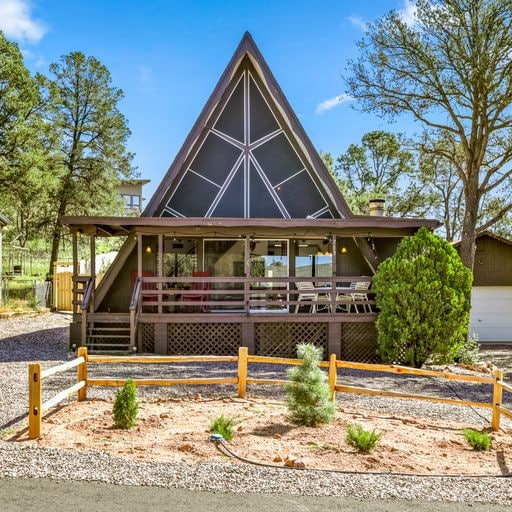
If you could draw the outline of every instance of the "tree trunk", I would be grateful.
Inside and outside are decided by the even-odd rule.
[[[67,204],[67,200],[62,200],[60,204],[56,221],[54,227],[52,237],[52,246],[50,263],[48,275],[52,276],[52,282],[54,277],[53,275],[54,267],[54,263],[57,262],[60,243],[63,228],[60,222],[60,217],[64,215],[66,210]]]
[[[462,262],[473,272],[474,261],[476,249],[476,229],[478,217],[479,199],[476,191],[476,187],[468,187],[466,194],[466,205],[462,232],[461,236],[460,255]]]

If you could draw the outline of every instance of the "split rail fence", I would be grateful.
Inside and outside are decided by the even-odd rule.
[[[336,392],[351,393],[434,402],[491,409],[491,427],[493,431],[499,430],[501,415],[512,419],[512,410],[504,407],[502,397],[504,391],[512,393],[512,386],[503,381],[503,371],[494,367],[492,376],[462,375],[441,371],[418,369],[393,365],[369,364],[337,360],[333,353],[328,360],[320,362],[320,367],[327,368],[331,399],[334,400]],[[86,347],[79,347],[76,359],[42,371],[40,363],[29,363],[29,439],[38,439],[41,434],[42,418],[45,412],[57,405],[70,395],[77,392],[77,401],[87,400],[87,388],[97,386],[123,386],[127,379],[111,378],[88,378],[88,364],[96,363],[237,363],[237,375],[232,377],[172,379],[165,378],[151,379],[132,379],[137,386],[213,385],[237,385],[239,398],[247,397],[247,384],[264,385],[284,385],[290,381],[250,377],[248,372],[249,364],[301,365],[302,360],[249,355],[247,347],[240,347],[238,356],[112,356],[88,355]],[[338,369],[348,369],[440,378],[449,380],[492,385],[492,399],[490,403],[381,390],[364,387],[337,385]],[[62,391],[52,398],[42,403],[42,381],[51,376],[68,370],[77,367],[77,383]]]

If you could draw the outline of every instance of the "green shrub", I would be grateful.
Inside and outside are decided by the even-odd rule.
[[[471,365],[475,364],[479,362],[479,346],[478,341],[479,339],[477,334],[473,334],[466,338],[463,344],[460,348],[455,358],[455,361],[462,364]]]
[[[435,362],[442,363],[453,361],[468,335],[472,273],[462,262],[456,251],[449,243],[430,232],[427,228],[423,227],[413,236],[402,240],[395,254],[380,265],[373,281],[373,289],[376,293],[376,302],[381,311],[377,319],[378,341],[378,353],[385,362],[420,367],[430,358]]]
[[[226,441],[230,441],[234,436],[234,428],[240,421],[238,418],[221,415],[210,423],[210,432],[221,435]]]
[[[351,446],[355,447],[357,451],[368,453],[374,449],[382,435],[382,433],[375,432],[375,430],[367,431],[360,425],[348,425],[346,428],[346,440]]]
[[[288,371],[288,376],[291,382],[285,386],[290,421],[294,424],[313,427],[333,421],[336,409],[335,405],[330,398],[330,393],[325,374],[319,367],[319,363],[322,357],[323,349],[310,344],[300,344],[297,348],[298,359],[302,359],[303,364]]]
[[[129,429],[135,425],[138,413],[138,402],[136,394],[136,387],[132,379],[129,378],[121,389],[116,394],[116,399],[113,408],[114,424],[116,428]]]
[[[481,432],[473,429],[468,428],[463,430],[464,437],[468,443],[474,450],[479,451],[488,451],[490,448],[492,439],[490,434],[485,432]]]

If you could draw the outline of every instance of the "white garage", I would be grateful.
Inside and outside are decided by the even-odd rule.
[[[472,290],[472,301],[470,333],[478,334],[479,341],[483,343],[489,343],[512,342],[512,286],[475,286]]]

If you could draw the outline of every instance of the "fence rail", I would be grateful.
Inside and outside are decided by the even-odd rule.
[[[73,393],[77,393],[77,400],[81,401],[87,399],[87,388],[95,386],[123,386],[127,379],[121,378],[88,378],[88,364],[122,363],[127,364],[150,363],[237,363],[236,376],[228,377],[176,379],[159,378],[155,379],[132,379],[137,386],[213,385],[237,385],[239,398],[247,397],[247,384],[264,385],[286,385],[289,380],[257,378],[248,376],[250,364],[301,365],[302,360],[249,355],[247,347],[240,347],[238,356],[88,356],[86,347],[80,347],[76,359],[52,368],[42,371],[40,363],[29,363],[29,439],[40,438],[43,412],[56,405]],[[319,366],[328,370],[328,381],[331,397],[334,401],[336,392],[352,393],[443,403],[454,405],[492,409],[491,428],[495,431],[499,430],[501,415],[512,419],[512,411],[503,406],[503,391],[512,393],[512,386],[503,382],[504,371],[493,367],[493,377],[462,375],[446,372],[420,369],[391,365],[356,363],[337,360],[335,354],[331,354],[329,361],[320,361]],[[492,385],[492,399],[489,403],[380,390],[364,387],[337,385],[337,369],[354,369],[365,371],[382,372],[440,378],[457,381]],[[77,367],[77,383],[43,403],[42,398],[42,379]]]

